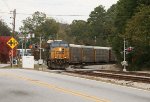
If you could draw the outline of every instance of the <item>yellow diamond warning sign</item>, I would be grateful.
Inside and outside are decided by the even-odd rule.
[[[16,41],[17,40],[12,37],[7,43],[7,45],[9,45],[12,49],[18,45],[18,42]]]

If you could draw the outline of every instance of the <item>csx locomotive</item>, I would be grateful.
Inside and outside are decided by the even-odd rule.
[[[66,68],[69,64],[69,44],[67,42],[60,40],[49,40],[47,41],[48,45],[48,51],[47,66],[52,69],[55,68],[62,68],[62,69]]]
[[[90,46],[81,45],[69,44],[66,42],[61,40],[57,40],[53,41],[54,40],[49,40],[48,43],[49,48],[48,49],[48,55],[49,55],[47,60],[47,64],[49,68],[59,68],[64,69],[70,65],[71,63],[72,65],[79,64],[84,64],[107,63],[116,61],[115,57],[112,51],[111,47],[106,47]]]

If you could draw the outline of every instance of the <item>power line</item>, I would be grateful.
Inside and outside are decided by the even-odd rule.
[[[52,16],[89,16],[87,15],[80,15],[76,14],[78,15],[73,14],[67,15],[53,15],[47,14],[45,15]],[[16,14],[27,15],[34,15],[32,14],[22,13],[18,13]]]
[[[0,13],[11,14],[13,13],[10,12],[0,12]]]
[[[47,14],[45,15],[52,16],[89,16],[87,15],[80,15],[76,14],[64,15],[53,15]],[[17,13],[15,14],[26,15],[32,15],[34,14],[22,13]],[[5,12],[0,12],[1,13],[11,14],[13,13]]]
[[[61,17],[66,16],[73,16],[71,17],[75,16],[73,17],[77,16],[75,17],[84,16],[90,16],[88,15],[81,15],[75,14],[63,15],[53,15],[47,14],[45,15],[52,16],[63,16]],[[32,15],[34,14],[24,13],[17,13],[15,14],[24,15]],[[0,13],[11,14],[13,13],[10,12],[0,12]],[[119,17],[131,17],[129,16],[120,16],[122,15],[118,16]],[[150,16],[148,15],[137,15],[140,16]]]
[[[48,16],[90,16],[88,15],[76,15],[72,14],[68,15],[49,15],[48,13]]]

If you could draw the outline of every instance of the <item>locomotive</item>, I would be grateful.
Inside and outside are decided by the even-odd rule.
[[[69,66],[69,44],[67,42],[60,40],[49,40],[47,41],[48,45],[47,50],[48,54],[47,63],[48,68],[52,68],[50,69],[56,68],[60,68],[64,69]]]
[[[73,44],[69,44],[65,41],[59,40],[50,40],[46,43],[48,43],[47,51],[48,53],[46,54],[48,58],[47,59],[47,64],[48,68],[53,69],[59,68],[60,69],[64,69],[68,67],[70,65],[81,64],[79,65],[86,64],[95,64],[106,63],[115,62],[116,60],[116,59],[112,51],[111,47],[105,47],[93,46],[77,45]]]

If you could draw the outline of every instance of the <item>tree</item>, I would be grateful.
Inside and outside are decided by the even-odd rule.
[[[139,6],[142,5],[148,5],[146,6],[150,5],[150,0],[137,0],[137,2]]]
[[[10,33],[11,29],[6,25],[6,23],[1,20],[0,21],[0,35],[3,36],[10,36],[11,35],[11,31]]]
[[[59,29],[59,25],[58,24],[55,20],[51,18],[47,18],[45,13],[39,12],[38,11],[36,12],[31,16],[33,17],[29,17],[25,19],[27,20],[23,20],[23,26],[19,29],[24,33],[30,33],[30,32],[34,33],[36,37],[37,37],[41,36],[45,38],[46,41],[48,38],[54,39],[54,36],[56,39],[56,35]]]
[[[135,10],[137,7],[137,0],[119,0],[117,4],[116,14],[115,25],[116,29],[117,27],[117,33],[120,34],[124,33],[126,24],[129,19],[134,15],[135,11]]]
[[[88,30],[88,26],[86,21],[80,20],[74,20],[70,26],[71,30],[71,34],[70,34],[74,39],[76,43],[81,44],[89,44],[90,43],[88,37],[89,39],[89,35],[87,34],[89,34]]]
[[[104,29],[107,29],[108,37],[109,44],[112,46],[112,42],[114,37],[115,37],[116,33],[116,28],[114,24],[115,24],[115,20],[116,16],[117,12],[116,14],[117,6],[115,3],[114,5],[113,5],[107,10],[106,15],[106,28]]]
[[[150,6],[142,6],[137,9],[139,9],[137,13],[128,21],[126,29],[126,33],[124,35],[128,40],[130,44],[135,47],[135,51],[133,55],[132,56],[132,64],[133,64],[139,67],[145,66],[146,67],[150,67],[150,54],[149,56],[150,48],[150,32],[149,34],[150,30]]]
[[[74,43],[73,36],[72,38],[70,31],[71,33],[70,25],[68,24],[59,23],[59,31],[57,33],[57,38],[60,39],[61,39],[68,42],[69,43]]]
[[[88,23],[90,27],[91,38],[94,38],[92,39],[96,38],[97,42],[97,45],[106,46],[108,45],[107,38],[109,34],[109,29],[106,27],[108,26],[106,20],[106,12],[103,6],[101,5],[97,7],[91,12],[92,13],[88,16],[90,16],[88,19]]]
[[[40,32],[45,39],[48,40],[49,38],[53,39],[57,39],[57,33],[59,29],[59,23],[58,23],[53,19],[45,19],[45,20],[41,25],[37,27],[36,31],[37,33]]]
[[[23,26],[20,27],[20,30],[23,32],[27,32],[27,33],[31,32],[35,32],[38,26],[39,27],[44,21],[45,23],[46,18],[46,14],[45,14],[41,12],[38,11],[36,12],[31,16],[33,17],[27,17],[26,20],[23,20]]]
[[[148,6],[149,6],[150,2],[149,0],[119,0],[116,5],[115,13],[114,20],[115,31],[113,39],[113,48],[115,51],[119,62],[123,60],[123,58],[120,52],[122,52],[123,48],[123,40],[125,37],[128,42],[127,48],[129,46],[133,46],[135,49],[127,55],[127,60],[129,63],[130,70],[139,70],[140,67],[141,69],[144,65],[149,66],[149,61],[148,61],[150,58],[148,55],[149,47],[148,42],[149,44],[148,33],[150,28],[149,27],[149,18],[143,15],[148,15],[150,14],[145,12],[149,12],[149,8],[148,7],[144,9],[143,7]],[[107,13],[109,14],[108,10]],[[131,68],[136,68],[134,69]],[[145,56],[147,57],[144,57]]]
[[[123,55],[121,53],[123,50],[123,41],[124,37],[123,35],[125,32],[126,25],[128,21],[129,20],[130,20],[135,13],[136,11],[137,13],[136,9],[138,5],[137,0],[119,0],[115,6],[113,10],[114,10],[113,13],[114,11],[114,16],[113,21],[114,19],[113,23],[115,24],[113,24],[115,29],[115,33],[113,34],[112,41],[112,46],[115,52],[119,63],[123,60]]]

